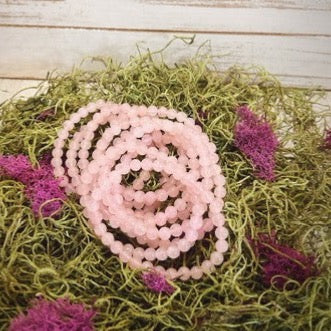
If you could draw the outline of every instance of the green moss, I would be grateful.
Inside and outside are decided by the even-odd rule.
[[[104,68],[95,72],[77,69],[68,74],[48,77],[45,88],[29,99],[11,99],[1,105],[0,154],[27,153],[35,164],[42,153],[51,149],[57,130],[69,115],[92,100],[104,99],[119,103],[155,105],[178,109],[198,119],[200,109],[207,113],[207,119],[201,119],[203,129],[217,146],[221,165],[227,180],[225,212],[230,234],[230,250],[225,256],[225,263],[214,273],[199,281],[175,282],[176,291],[170,297],[149,292],[142,284],[139,272],[130,271],[96,239],[88,227],[76,198],[72,195],[67,202],[60,219],[35,219],[24,195],[24,187],[16,182],[2,177],[0,184],[0,329],[5,330],[11,318],[25,309],[29,301],[39,293],[50,299],[64,296],[96,306],[99,311],[94,323],[99,330],[329,330],[331,326],[331,244],[330,240],[331,216],[331,155],[320,149],[322,137],[318,124],[326,120],[326,115],[314,113],[313,107],[321,96],[321,92],[305,89],[285,88],[272,76],[260,69],[245,70],[233,67],[221,74],[209,69],[209,63],[198,58],[173,66],[155,62],[150,53],[133,60],[125,66],[116,64],[110,59],[93,59],[104,64]],[[276,229],[281,241],[316,257],[321,274],[290,290],[282,291],[275,288],[264,288],[260,278],[261,268],[247,242],[246,236]],[[277,154],[276,182],[267,183],[253,177],[251,165],[233,145],[233,130],[236,120],[235,107],[246,103],[271,123],[280,140],[280,147]],[[209,254],[214,237],[210,236],[177,263],[189,263]],[[41,112],[51,108],[55,110],[55,116],[42,121],[35,119]]]

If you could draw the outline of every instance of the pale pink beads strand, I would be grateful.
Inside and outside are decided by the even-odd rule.
[[[228,232],[224,226],[224,217],[222,213],[225,180],[217,163],[218,159],[215,146],[194,122],[183,113],[171,109],[141,106],[119,105],[98,101],[80,109],[65,122],[54,144],[52,165],[56,176],[63,178],[61,185],[69,192],[74,192],[80,195],[80,202],[84,208],[84,214],[97,235],[106,246],[124,262],[129,264],[132,268],[152,268],[172,279],[178,278],[185,280],[190,278],[199,279],[203,274],[213,271],[215,266],[223,262],[223,254],[228,249],[227,238]],[[184,266],[178,269],[170,268],[166,270],[161,266],[154,266],[152,261],[178,258],[181,252],[186,252],[214,228],[217,239],[214,253],[199,266],[195,266],[190,269]],[[148,245],[147,249],[123,243],[116,239],[103,222],[104,220],[112,228],[118,228],[141,245]],[[148,180],[152,171],[161,173],[161,188],[153,192],[143,192],[144,183]],[[74,133],[66,153],[65,169],[62,164],[63,149],[70,132],[90,113],[94,113],[93,119]],[[132,187],[125,187],[122,183],[122,177],[131,171],[140,172]],[[97,143],[89,161],[92,141],[99,126],[109,123],[109,127],[104,131]],[[163,211],[158,211],[159,205],[169,197],[174,198],[174,203]],[[166,145],[171,144],[177,148],[178,157],[170,156]]]

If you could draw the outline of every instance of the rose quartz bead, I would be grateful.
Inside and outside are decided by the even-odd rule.
[[[168,240],[170,238],[171,234],[171,232],[169,228],[164,227],[160,229],[159,232],[159,236],[161,240]]]
[[[226,239],[228,236],[228,232],[227,228],[223,227],[218,227],[217,229],[216,227],[215,234],[218,239]]]
[[[144,255],[146,259],[146,260],[151,261],[153,261],[155,258],[155,249],[151,248],[147,248],[144,253]]]
[[[167,221],[166,215],[162,212],[160,212],[156,214],[155,218],[155,222],[158,226],[162,226],[166,224],[166,219]]]
[[[173,206],[168,206],[167,208],[166,206],[165,213],[166,217],[169,218],[175,218],[177,215],[177,209]]]
[[[203,221],[201,217],[195,216],[196,217],[192,217],[190,221],[190,224],[193,230],[194,228],[195,230],[200,229],[203,225]]]
[[[137,159],[133,159],[135,160],[132,160],[130,164],[130,168],[134,171],[139,171],[141,168],[141,162]]]
[[[212,263],[217,266],[218,265],[220,265],[223,261],[224,259],[223,254],[217,251],[216,251],[212,253],[211,254],[210,259],[211,263]]]
[[[196,266],[194,266],[193,268],[192,266],[191,273],[191,277],[196,280],[200,279],[202,277],[203,273],[202,269]]]
[[[178,245],[177,243],[179,249],[183,252],[187,252],[191,247],[191,245],[189,241],[185,239],[181,239],[178,243]]]
[[[145,195],[144,192],[140,191],[136,191],[134,194],[134,200],[139,203],[143,203]]]
[[[148,239],[153,240],[157,239],[158,237],[158,230],[155,228],[148,228],[146,232],[146,235]]]
[[[127,263],[131,258],[131,257],[127,252],[123,251],[122,250],[119,254],[119,258],[120,258],[122,262]]]
[[[133,257],[141,261],[144,257],[145,250],[143,248],[139,247],[138,247],[134,249],[133,253]]]
[[[155,191],[157,198],[157,200],[162,202],[167,200],[168,196],[167,192],[165,190],[161,189],[158,189],[160,190]]]
[[[167,259],[167,252],[165,248],[164,248],[161,247],[157,249],[155,253],[156,257],[159,261],[163,261]]]
[[[197,240],[198,238],[198,234],[196,230],[190,229],[187,231],[186,232],[186,239],[191,242],[193,242]]]
[[[210,260],[206,260],[202,262],[201,267],[202,271],[206,274],[208,274],[214,270],[215,269],[213,264]]]
[[[217,240],[217,241],[215,246],[218,252],[223,253],[227,251],[228,249],[228,243],[224,240],[221,239]]]
[[[105,224],[101,223],[99,223],[94,229],[95,234],[100,237],[104,235],[107,231],[107,228]]]
[[[178,269],[178,275],[180,275],[180,279],[184,281],[189,279],[191,275],[190,270],[190,269],[184,266],[183,266]]]
[[[171,225],[170,229],[172,236],[177,237],[179,237],[182,233],[182,227],[178,224],[174,224],[172,225]]]
[[[225,222],[225,219],[223,214],[216,214],[218,215],[213,215],[212,218],[213,224],[218,227],[222,226]]]
[[[115,241],[111,244],[110,249],[111,250],[113,254],[118,254],[122,251],[123,247],[123,244],[119,241]]]
[[[179,257],[180,253],[180,250],[175,246],[169,246],[167,249],[167,254],[171,259],[175,259]]]
[[[129,260],[129,266],[133,269],[137,269],[142,267],[142,266],[141,262],[134,258],[133,258]]]
[[[145,234],[146,233],[146,229],[144,223],[142,222],[136,222],[134,229],[135,233],[137,236],[141,236]]]
[[[167,269],[166,273],[167,277],[171,280],[173,280],[177,277],[178,273],[178,271],[174,268],[171,268]]]
[[[209,232],[213,230],[214,226],[214,225],[211,219],[207,218],[205,219],[204,220],[203,229],[205,232]]]
[[[112,233],[105,233],[102,237],[102,242],[104,245],[109,247],[114,241],[114,237]]]

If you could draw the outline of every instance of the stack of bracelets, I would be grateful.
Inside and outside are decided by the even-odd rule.
[[[52,164],[55,176],[61,179],[61,185],[69,193],[74,192],[80,196],[80,203],[84,208],[84,213],[95,233],[109,249],[132,268],[152,268],[171,279],[200,279],[204,273],[210,273],[223,262],[223,254],[228,248],[227,238],[228,232],[224,225],[223,205],[225,179],[218,164],[219,159],[216,153],[216,147],[198,125],[184,113],[171,109],[110,103],[101,100],[81,108],[64,123],[54,144]],[[214,250],[208,259],[196,266],[189,268],[183,265],[179,269],[159,267],[156,262],[179,258],[181,252],[188,251],[209,232],[214,231],[217,239]],[[126,244],[114,237],[110,229],[118,229],[128,237],[136,239],[137,245]],[[145,192],[145,183],[157,174],[159,181],[156,189]],[[131,185],[126,185],[124,180],[131,172],[137,175]]]

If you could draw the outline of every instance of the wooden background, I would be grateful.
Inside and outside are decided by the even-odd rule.
[[[137,44],[142,49],[158,50],[176,35],[190,37],[195,34],[194,44],[188,45],[177,39],[164,55],[169,62],[178,62],[195,53],[200,45],[205,41],[209,41],[214,54],[222,55],[215,60],[218,69],[222,70],[234,64],[259,64],[278,76],[285,84],[293,86],[320,86],[329,91],[328,96],[330,102],[331,88],[331,0],[151,0],[0,0],[0,102],[22,87],[33,85],[45,77],[46,73],[55,69],[67,71],[80,62],[83,57],[97,55],[109,55],[122,62],[127,61],[129,56],[137,53]]]

